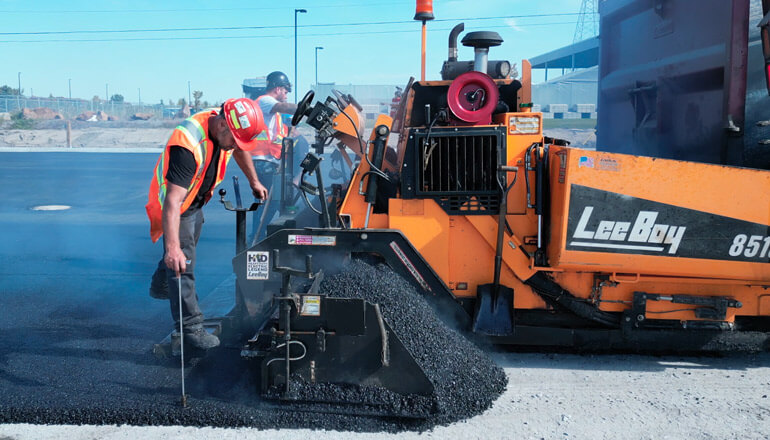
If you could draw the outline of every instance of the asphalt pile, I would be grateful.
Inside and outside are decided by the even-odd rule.
[[[488,408],[505,389],[507,380],[503,370],[482,350],[456,330],[445,324],[434,311],[427,299],[414,287],[385,264],[372,260],[353,259],[341,273],[326,277],[321,284],[320,291],[336,297],[360,298],[380,305],[385,320],[420,366],[435,389],[429,403],[423,400],[415,402],[415,396],[403,396],[393,402],[394,406],[420,412],[426,419],[427,423],[436,424],[449,423],[479,414]]]
[[[386,266],[353,261],[341,274],[326,277],[323,289],[337,296],[357,297],[380,303],[385,319],[423,369],[435,388],[434,396],[402,396],[364,387],[336,388],[313,388],[318,398],[341,392],[362,395],[379,393],[406,412],[425,411],[425,418],[388,417],[376,408],[358,408],[340,404],[281,402],[259,398],[256,374],[251,365],[240,357],[240,345],[224,346],[210,351],[186,370],[188,401],[186,409],[180,406],[180,374],[178,358],[159,363],[150,352],[152,344],[161,340],[167,331],[156,323],[168,320],[166,307],[159,303],[157,316],[148,316],[140,299],[135,308],[119,307],[93,294],[63,299],[66,292],[51,292],[50,314],[41,314],[35,301],[27,301],[24,292],[8,292],[7,298],[18,298],[6,304],[9,314],[0,314],[0,327],[5,331],[0,354],[0,423],[175,425],[223,427],[252,427],[266,429],[299,428],[367,432],[421,431],[476,415],[486,410],[505,388],[506,380],[502,370],[480,349],[440,321],[420,294]]]

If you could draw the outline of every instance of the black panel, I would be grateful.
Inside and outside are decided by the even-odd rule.
[[[573,184],[571,189],[566,250],[581,251],[665,256],[672,257],[759,262],[770,263],[770,226],[647,200]]]
[[[506,158],[505,127],[442,128],[410,130],[402,173],[401,189],[402,197],[406,199],[419,198],[432,198],[450,215],[493,215],[499,213],[500,199],[497,168]]]

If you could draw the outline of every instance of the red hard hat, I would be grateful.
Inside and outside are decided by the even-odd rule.
[[[238,98],[236,99],[229,99],[223,103],[223,110],[226,121],[238,147],[242,150],[247,151],[251,151],[256,147],[258,142],[257,137],[262,131],[267,129],[262,113],[259,107],[255,105],[253,101],[247,98]]]

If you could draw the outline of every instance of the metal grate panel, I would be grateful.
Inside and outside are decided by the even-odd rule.
[[[496,171],[500,158],[504,156],[503,137],[497,129],[466,129],[460,130],[434,130],[429,137],[427,132],[417,133],[418,166],[416,195],[434,198],[448,213],[468,215],[477,214],[492,214],[499,210],[499,190],[496,178]]]

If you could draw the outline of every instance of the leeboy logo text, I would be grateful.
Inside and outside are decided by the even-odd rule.
[[[595,228],[588,225],[596,225],[596,220],[591,220],[594,208],[593,206],[585,206],[569,246],[580,247],[631,250],[636,251],[663,252],[667,250],[667,254],[676,254],[686,230],[685,226],[675,226],[655,223],[659,213],[655,211],[639,211],[634,221],[606,220],[601,218]]]

